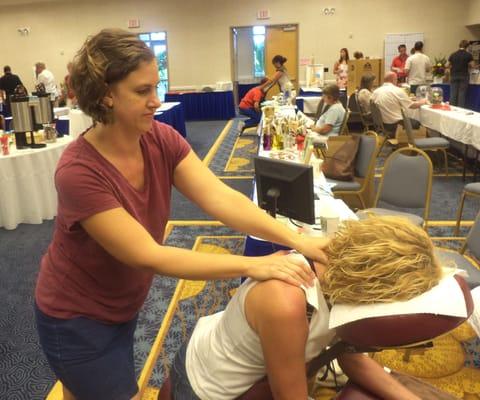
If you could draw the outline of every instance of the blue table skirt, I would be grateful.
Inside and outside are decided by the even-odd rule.
[[[182,103],[175,106],[154,116],[155,120],[165,123],[171,126],[179,132],[183,137],[187,136],[185,120],[185,116],[183,107]]]
[[[185,138],[187,134],[186,129],[185,118],[182,104],[178,104],[173,107],[167,110],[163,111],[159,113],[154,116],[155,120],[165,123],[171,126],[175,129]],[[59,134],[62,135],[69,134],[69,119],[58,119],[56,123],[56,128]]]
[[[299,90],[299,96],[306,97],[315,97],[322,96],[322,91],[313,91],[303,90],[301,87]]]
[[[476,85],[470,84],[467,91],[466,108],[479,112],[480,112],[480,85]],[[444,101],[450,101],[450,84],[432,84],[431,87],[441,87],[443,91],[443,95]]]
[[[296,103],[297,109],[303,112],[304,110],[304,100],[301,98],[296,98]]]
[[[291,250],[290,248],[277,244],[272,243],[267,241],[260,240],[247,236],[245,244],[244,253],[245,256],[263,256],[268,255],[281,250]]]
[[[182,102],[185,112],[185,118],[187,121],[196,120],[227,120],[235,117],[235,109],[233,95],[233,91],[223,91],[219,92],[202,92],[180,93],[167,93],[165,96],[165,102]]]

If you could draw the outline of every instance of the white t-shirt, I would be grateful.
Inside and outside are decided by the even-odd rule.
[[[378,106],[382,115],[383,122],[389,124],[397,123],[403,119],[401,111],[401,108],[408,109],[411,105],[413,103],[404,90],[396,86],[391,83],[387,82],[373,92],[372,99]]]
[[[421,52],[417,52],[411,56],[407,59],[405,67],[408,71],[408,83],[412,85],[418,85],[425,84],[427,79],[427,72],[431,70],[432,64],[430,58]]]
[[[337,136],[340,132],[345,115],[345,110],[343,106],[340,102],[336,102],[336,103],[330,106],[326,112],[321,115],[316,124],[317,127],[321,127],[327,124],[332,126],[331,130],[328,134],[328,136]]]
[[[262,348],[259,337],[252,329],[248,323],[245,313],[245,300],[248,293],[258,282],[249,279],[241,285],[226,307],[225,311],[201,318],[198,322],[188,344],[186,356],[186,371],[191,386],[198,397],[202,399],[229,400],[236,399],[267,374]],[[305,289],[307,302],[315,308],[309,326],[309,332],[306,345],[305,354],[307,362],[319,355],[324,348],[331,343],[335,335],[335,331],[328,328],[329,318],[329,310],[317,279],[315,286],[311,288]]]
[[[45,69],[38,75],[37,80],[37,84],[42,83],[45,87],[46,93],[54,94],[56,97],[58,94],[54,76],[52,72],[46,69]]]

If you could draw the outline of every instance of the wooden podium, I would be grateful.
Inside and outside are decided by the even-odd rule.
[[[384,70],[383,59],[359,59],[357,60],[349,60],[348,65],[348,77],[347,94],[349,95],[355,91],[360,85],[361,79],[364,74],[372,74],[376,76],[376,79],[374,83],[374,88],[383,84]]]

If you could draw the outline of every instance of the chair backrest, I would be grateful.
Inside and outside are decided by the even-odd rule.
[[[406,133],[407,139],[409,145],[415,146],[415,140],[414,136],[413,129],[410,119],[406,114],[406,112],[402,107],[401,111],[403,120],[403,126]]]
[[[369,177],[374,168],[377,154],[378,152],[378,138],[376,133],[372,131],[368,131],[367,133],[360,135],[360,141],[355,163],[355,177],[365,178]]]
[[[353,113],[359,113],[361,112],[361,108],[358,103],[358,92],[356,91],[350,95],[348,102],[348,109]]]
[[[466,239],[465,247],[461,250],[469,249],[467,250],[476,258],[480,261],[480,211],[476,217],[473,226],[472,226]]]
[[[424,219],[427,220],[430,204],[433,170],[431,160],[425,152],[416,148],[401,148],[391,154],[385,162],[384,169],[380,182],[375,202],[375,207],[380,200],[399,208],[424,208]]]
[[[380,110],[377,104],[372,100],[370,102],[371,113],[374,126],[374,130],[378,133],[384,135],[385,133],[385,129],[383,123],[382,115]]]
[[[346,111],[344,115],[344,119],[343,119],[339,134],[342,135],[348,134],[348,129],[347,125],[351,112],[349,109],[346,109]]]
[[[330,106],[328,105],[325,106],[325,104],[323,98],[319,101],[319,102],[315,116],[315,120],[317,121],[320,117],[321,115],[327,111]]]

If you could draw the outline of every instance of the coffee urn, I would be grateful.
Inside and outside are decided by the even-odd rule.
[[[14,94],[10,98],[11,110],[13,122],[13,129],[15,133],[15,141],[17,149],[25,149],[31,147],[27,144],[26,133],[34,131],[34,123],[28,96],[24,90],[16,90]]]

